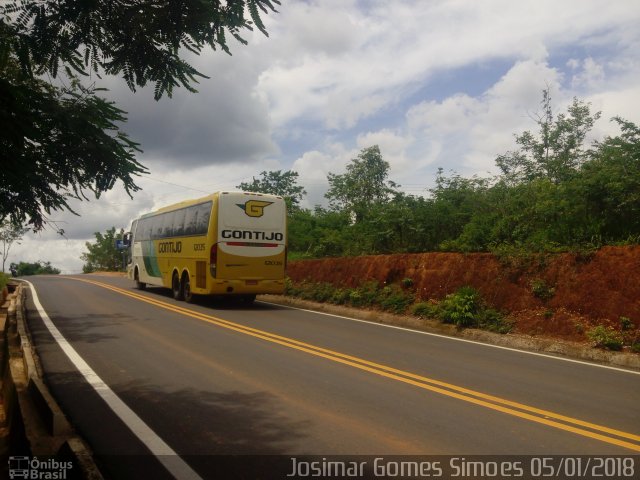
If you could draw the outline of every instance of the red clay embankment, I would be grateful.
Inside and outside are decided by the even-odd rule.
[[[413,282],[412,288],[419,299],[440,299],[462,286],[469,285],[478,289],[489,304],[510,314],[516,321],[516,332],[557,336],[574,340],[584,340],[584,329],[590,325],[601,323],[619,326],[621,316],[630,318],[637,329],[640,325],[640,246],[605,247],[588,256],[568,253],[533,257],[527,261],[499,260],[490,253],[461,254],[446,253],[400,254],[296,261],[289,264],[288,275],[294,281],[328,282],[338,286],[354,287],[367,280],[375,280],[382,284],[395,283],[409,277]],[[533,293],[532,281],[547,288],[550,298],[543,300]]]

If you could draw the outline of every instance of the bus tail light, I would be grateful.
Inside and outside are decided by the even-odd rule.
[[[210,273],[213,278],[215,278],[216,277],[218,249],[217,244],[213,244],[210,250]]]

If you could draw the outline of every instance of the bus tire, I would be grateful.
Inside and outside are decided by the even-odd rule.
[[[182,277],[181,286],[183,294],[183,299],[188,303],[192,303],[194,299],[194,295],[191,290],[190,285],[190,281],[188,272],[184,272]]]
[[[172,288],[173,298],[177,300],[183,300],[184,298],[184,291],[177,272],[174,272],[172,278]]]

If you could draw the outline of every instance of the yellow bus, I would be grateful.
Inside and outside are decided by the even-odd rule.
[[[130,234],[125,241],[130,247],[130,262],[127,269],[129,278],[134,281],[139,290],[149,285],[172,288],[174,298],[191,302],[195,295],[231,295],[252,302],[256,295],[265,293],[278,294],[283,293],[286,261],[286,206],[283,197],[251,192],[216,192],[208,196],[171,205],[133,220]]]

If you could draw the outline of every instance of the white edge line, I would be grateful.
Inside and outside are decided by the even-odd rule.
[[[25,280],[21,280],[30,286],[33,302],[43,322],[59,346],[85,379],[112,410],[129,428],[132,432],[151,452],[166,469],[178,479],[203,479],[165,442],[129,407],[123,402],[86,362],[70,344],[53,323],[41,304],[33,284]]]
[[[640,375],[640,371],[633,370],[595,363],[562,357],[509,347],[456,337],[403,327],[350,317],[286,305],[259,300],[258,302],[270,305],[278,306],[301,311],[339,318],[375,326],[400,330],[455,341],[469,343],[486,347],[516,352],[524,354],[536,356],[594,367],[612,370],[631,374]]]

